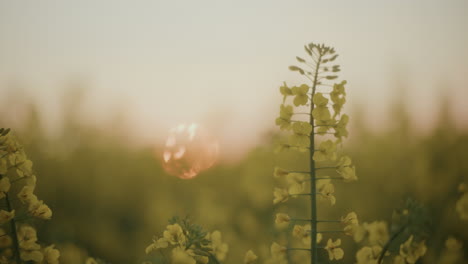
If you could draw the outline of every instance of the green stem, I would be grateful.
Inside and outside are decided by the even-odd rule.
[[[14,218],[10,220],[10,224],[12,235],[14,250],[14,256],[16,260],[16,263],[20,264],[21,263],[19,246],[18,237],[16,227],[16,221]],[[12,206],[10,200],[9,194],[7,193],[5,193],[5,199],[7,207],[7,209],[10,213],[12,210]],[[0,179],[3,178],[3,175],[0,175]]]
[[[319,56],[316,63],[315,71],[312,88],[312,96],[310,101],[311,105],[310,110],[310,123],[312,127],[312,130],[310,134],[310,149],[309,153],[310,167],[310,177],[311,181],[310,188],[310,193],[316,193],[316,176],[315,161],[313,157],[315,146],[315,131],[314,133],[315,124],[314,119],[312,113],[314,109],[313,96],[315,95],[318,79],[318,73],[322,56],[321,52],[319,52]],[[317,199],[316,195],[310,195],[311,205],[311,221],[310,221],[312,232],[310,239],[311,239],[311,264],[318,264],[317,243]]]
[[[399,235],[406,229],[406,226],[402,226],[397,232],[393,234],[393,235],[385,245],[378,259],[377,263],[380,264],[382,263],[384,257],[386,252],[387,252],[390,245],[398,236]]]

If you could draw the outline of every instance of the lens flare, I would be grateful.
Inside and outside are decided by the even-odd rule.
[[[213,166],[218,157],[219,145],[216,139],[210,135],[206,130],[202,128],[196,122],[191,124],[180,124],[170,130],[165,145],[163,153],[163,167],[167,173],[178,177],[182,179],[190,179],[196,177],[200,172]]]

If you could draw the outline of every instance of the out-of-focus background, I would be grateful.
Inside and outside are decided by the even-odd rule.
[[[293,203],[289,208],[272,205],[273,167],[279,165],[291,168],[303,166],[306,158],[292,154],[273,155],[274,144],[281,136],[274,124],[281,101],[279,87],[283,81],[293,85],[305,82],[301,77],[288,71],[296,55],[304,56],[303,45],[309,42],[323,42],[337,49],[342,70],[341,78],[348,80],[346,113],[351,117],[350,136],[341,150],[353,157],[359,180],[352,184],[337,184],[337,205],[320,213],[334,218],[352,210],[356,211],[361,221],[390,220],[392,211],[406,197],[413,197],[426,205],[432,213],[435,232],[424,263],[436,263],[440,257],[444,239],[451,235],[468,244],[467,226],[456,215],[457,185],[468,179],[468,105],[468,33],[468,2],[462,0],[442,1],[363,1],[132,1],[0,1],[0,127],[12,127],[33,161],[38,177],[38,195],[50,205],[54,213],[52,221],[41,224],[41,239],[57,245],[62,251],[62,263],[83,263],[87,255],[96,256],[112,263],[138,263],[145,258],[144,249],[151,241],[153,235],[162,231],[168,218],[174,215],[191,215],[195,221],[210,230],[219,229],[230,246],[227,263],[238,263],[247,249],[254,249],[260,257],[266,257],[270,243],[281,234],[273,226],[275,212],[286,211],[307,215],[306,203]],[[200,123],[220,141],[219,161],[210,169],[191,180],[184,180],[168,175],[162,168],[162,147],[171,127],[190,122]],[[357,246],[349,239],[343,239],[347,262],[352,263]]]

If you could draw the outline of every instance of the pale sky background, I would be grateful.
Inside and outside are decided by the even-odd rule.
[[[386,123],[385,115],[398,90],[396,76],[400,76],[407,84],[406,97],[411,115],[421,128],[430,127],[442,94],[447,93],[452,99],[453,113],[460,125],[468,127],[468,0],[395,0],[311,1],[242,0],[230,1],[217,0],[183,1],[108,1],[84,0],[76,1],[0,0],[0,102],[4,102],[10,82],[19,82],[29,96],[37,100],[51,127],[59,117],[60,99],[66,91],[65,87],[72,79],[83,78],[88,87],[85,110],[87,118],[98,123],[111,117],[119,105],[124,106],[123,114],[129,119],[135,138],[144,142],[157,142],[166,136],[167,129],[181,122],[198,121],[215,128],[223,143],[224,151],[237,153],[256,143],[263,132],[273,127],[280,103],[278,88],[284,81],[298,85],[303,79],[287,70],[288,66],[295,63],[295,55],[304,56],[303,45],[309,42],[323,42],[335,47],[340,55],[341,77],[348,80],[348,109],[353,105],[361,105],[366,111],[369,122],[377,129]]]

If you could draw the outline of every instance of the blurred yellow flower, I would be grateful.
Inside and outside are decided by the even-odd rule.
[[[251,250],[247,251],[244,257],[244,264],[250,264],[254,262],[254,261],[258,259],[258,256],[254,254],[255,253]]]
[[[345,182],[356,181],[357,177],[355,173],[355,168],[352,164],[350,157],[346,156],[341,156],[337,164],[337,172],[342,176],[345,181]]]
[[[19,193],[17,195],[21,202],[23,203],[32,204],[38,202],[37,196],[33,194],[34,190],[35,187],[31,185],[25,185],[27,186],[23,186],[23,187]]]
[[[15,214],[15,210],[13,210],[9,212],[4,210],[0,210],[0,226],[4,225],[6,223],[12,219],[14,218]]]
[[[26,261],[33,261],[37,263],[41,263],[44,257],[43,253],[38,250],[33,250],[29,251],[25,250],[23,250],[20,252],[20,256],[21,260]]]
[[[424,241],[418,242],[420,243],[413,242],[413,235],[411,235],[406,242],[403,243],[400,247],[400,256],[402,256],[408,264],[414,264],[420,257],[424,256],[427,250],[427,248]]]
[[[3,177],[0,181],[0,199],[4,198],[6,193],[8,192],[11,186],[10,182],[8,177]]]
[[[280,87],[280,92],[283,96],[283,102],[285,101],[287,96],[292,96],[293,94],[292,89],[288,87],[286,83],[284,81],[283,86]]]
[[[291,123],[291,118],[293,114],[293,107],[289,105],[280,104],[280,117],[277,118],[275,122],[277,123],[275,124],[281,127],[279,128],[285,130],[290,129]]]
[[[177,224],[169,225],[167,226],[165,231],[163,232],[163,236],[165,240],[173,245],[185,245],[186,239],[185,234],[184,236],[183,231],[179,224],[175,223]]]
[[[368,239],[370,244],[373,245],[382,245],[386,243],[389,239],[389,235],[387,223],[384,221],[375,221],[369,224],[367,223],[362,224],[364,228],[368,234]]]
[[[277,167],[275,167],[274,172],[273,174],[275,178],[279,178],[285,176],[286,176],[290,173],[289,172],[281,168]]]
[[[221,233],[220,231],[215,231],[211,233],[210,238],[213,251],[216,257],[219,261],[223,261],[226,257],[229,248],[227,244],[222,242],[222,238]]]
[[[346,137],[348,136],[348,132],[346,127],[349,121],[349,116],[345,114],[343,114],[338,122],[334,127],[335,131],[334,136],[339,139],[343,138],[341,137]]]
[[[30,214],[35,217],[46,220],[51,219],[52,215],[52,212],[50,208],[42,201],[38,201],[34,203],[32,203],[30,204],[29,209],[28,208]]]
[[[287,249],[285,247],[281,246],[275,242],[271,245],[270,249],[272,257],[277,260],[280,260],[284,258],[286,254]]]
[[[295,225],[292,232],[293,236],[297,238],[301,239],[301,242],[306,245],[310,245],[311,228],[311,224],[307,224],[303,226],[299,225]],[[319,238],[318,236],[317,239]]]
[[[300,85],[302,86],[296,87],[292,87],[292,94],[295,95],[293,102],[295,106],[306,105],[308,101],[309,98],[307,94],[309,90],[310,87],[308,85],[304,84]]]
[[[302,148],[306,148],[310,147],[310,134],[312,131],[312,127],[309,123],[305,122],[295,122],[292,126],[292,127],[294,134],[290,136],[290,144],[294,146]]]
[[[346,100],[345,96],[346,96],[344,84],[345,86],[346,82],[347,81],[343,81],[339,84],[334,84],[332,92],[330,94],[330,99],[331,99],[333,103],[333,107],[335,114],[333,115],[339,115],[343,106],[346,102]]]
[[[175,247],[172,251],[172,259],[171,257],[172,262],[170,263],[175,264],[196,264],[196,260],[186,252],[187,251],[179,247]]]
[[[287,201],[289,197],[289,194],[287,190],[285,189],[275,188],[274,193],[274,198],[273,202],[274,204],[278,204],[278,203]]]
[[[331,119],[331,115],[329,110],[327,106],[328,103],[328,99],[324,97],[322,93],[316,93],[313,98],[313,102],[315,106],[312,112],[312,115],[315,120],[325,122]]]
[[[317,181],[317,185],[316,186],[317,190],[317,194],[318,194],[320,199],[325,199],[330,201],[331,205],[333,205],[336,203],[336,199],[333,194],[334,194],[334,185],[332,184],[330,179],[322,179]]]
[[[336,151],[336,143],[335,143],[331,140],[327,140],[320,143],[318,150],[314,151],[313,159],[318,162],[323,161],[332,161],[336,160],[337,156]]]
[[[161,248],[167,248],[169,243],[168,242],[164,237],[157,239],[159,238],[155,237],[153,239],[153,243],[148,246],[145,250],[146,255],[147,254],[151,253],[151,252]]]
[[[288,226],[290,222],[291,219],[290,219],[289,215],[282,213],[278,213],[276,214],[275,223],[278,228],[284,228]]]
[[[46,247],[43,252],[45,264],[59,264],[59,260],[60,254],[59,250],[58,250],[54,248],[55,246],[53,245],[49,245],[51,246]]]
[[[6,231],[0,228],[0,248],[5,248],[11,246],[12,242],[12,239],[10,235],[5,232]]]
[[[325,248],[327,250],[329,257],[330,260],[339,260],[343,258],[344,256],[344,250],[338,247],[341,245],[341,239],[337,239],[334,243],[332,240],[333,239],[329,239]]]
[[[382,249],[380,246],[376,246],[370,247],[367,246],[362,248],[356,253],[356,256],[357,264],[377,264],[377,261],[380,253]]]

